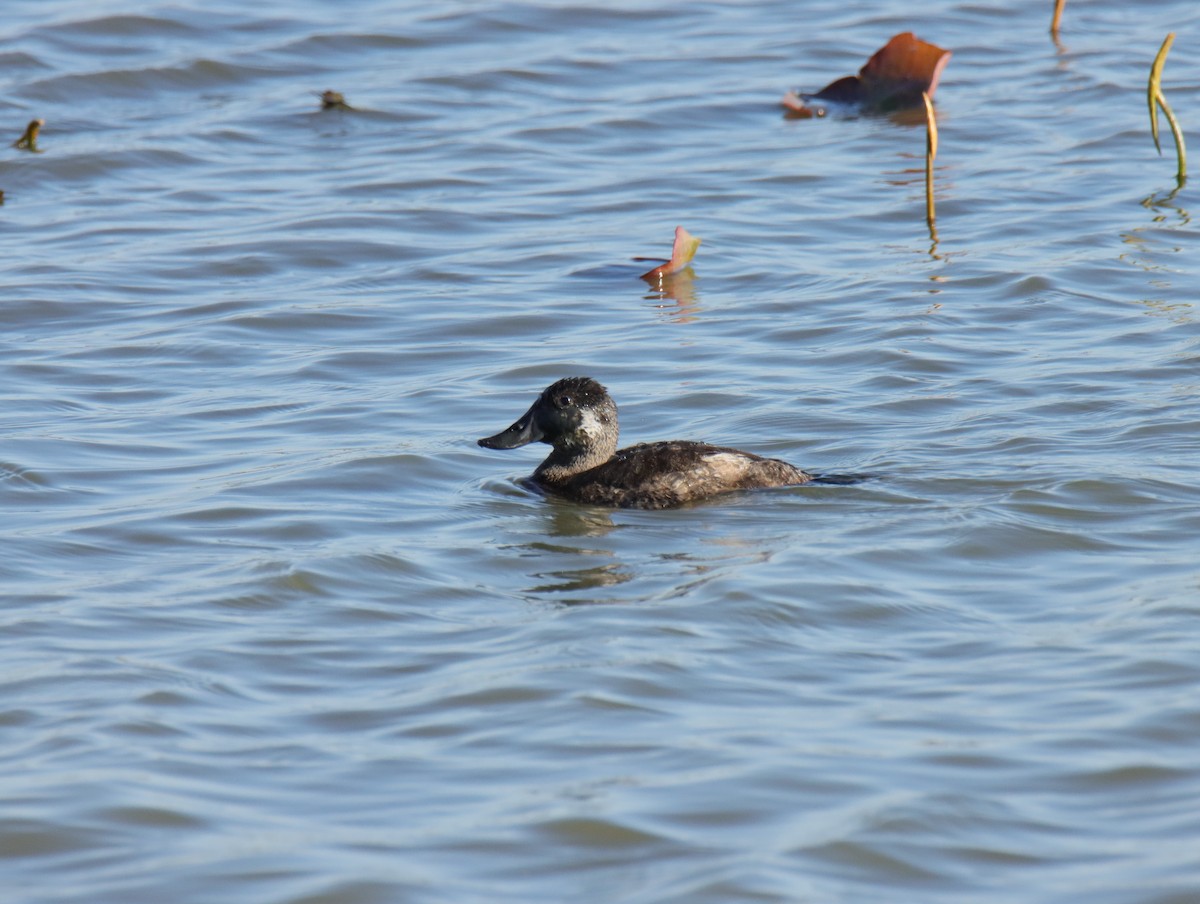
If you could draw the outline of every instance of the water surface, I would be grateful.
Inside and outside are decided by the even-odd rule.
[[[1200,530],[1197,234],[1170,155],[1155,155],[1145,114],[1145,74],[1165,33],[1178,32],[1164,84],[1186,130],[1198,120],[1200,13],[1191,2],[1068,4],[1059,46],[1048,38],[1049,3],[639,2],[149,4],[15,1],[0,26],[0,121],[14,140],[32,116],[46,118],[38,154],[0,149],[0,301],[2,637],[0,874],[22,902],[121,902],[888,901],[1184,904],[1200,895],[1196,539]],[[548,382],[573,373],[601,379],[620,404],[624,439],[701,438],[780,457],[814,471],[873,473],[867,483],[742,494],[669,512],[608,511],[541,498],[517,483],[538,463],[538,447],[500,454],[473,444],[510,423]],[[904,119],[784,120],[777,99],[854,71],[893,33],[908,29],[955,51],[938,90],[937,239],[924,223],[923,129]],[[677,223],[705,239],[688,280],[652,291],[632,256],[666,254]],[[319,111],[317,92],[343,90],[354,111]]]

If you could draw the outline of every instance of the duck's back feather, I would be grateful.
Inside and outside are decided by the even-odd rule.
[[[667,508],[732,490],[793,485],[809,482],[811,476],[781,460],[765,458],[735,449],[688,441],[667,441],[635,445],[619,451],[606,462],[561,481],[540,480],[541,485],[552,492],[580,502],[623,507],[652,509]]]

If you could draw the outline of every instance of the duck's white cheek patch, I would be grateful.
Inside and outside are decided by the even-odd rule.
[[[583,433],[589,436],[599,436],[603,434],[606,428],[595,412],[586,409],[581,412],[581,419],[579,428],[579,432]]]

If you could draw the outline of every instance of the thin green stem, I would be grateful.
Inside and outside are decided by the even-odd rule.
[[[1149,77],[1147,92],[1147,99],[1151,123],[1152,136],[1158,153],[1162,153],[1160,144],[1156,101],[1161,94],[1161,77],[1166,58],[1176,34],[1172,32],[1166,36],[1153,62]]]
[[[1063,11],[1065,4],[1065,0],[1056,0],[1054,8],[1050,30],[1051,35],[1056,38],[1059,32]]]
[[[1166,99],[1161,87],[1162,73],[1166,59],[1176,34],[1172,32],[1166,36],[1152,64],[1147,91],[1147,98],[1150,115],[1152,136],[1158,153],[1162,155],[1158,123],[1158,110],[1161,109],[1171,128],[1177,151],[1177,181],[1181,184],[1186,178],[1186,150],[1182,131]]]
[[[1181,183],[1186,179],[1186,150],[1182,131],[1174,114],[1160,89],[1156,94],[1156,99],[1171,128],[1177,151],[1177,181]]]
[[[926,113],[927,135],[927,142],[925,158],[926,172],[926,208],[927,220],[932,234],[934,229],[935,217],[934,186],[934,163],[937,154],[938,134],[936,119],[931,101],[927,92],[922,93]]]

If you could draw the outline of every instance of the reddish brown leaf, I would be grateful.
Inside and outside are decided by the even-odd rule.
[[[798,95],[790,91],[783,99],[783,105],[792,117],[824,116],[824,110],[818,105],[807,103],[814,100],[859,107],[865,112],[885,113],[904,108],[922,105],[922,93],[933,96],[951,52],[917,38],[909,31],[894,36],[868,60],[856,76],[845,76],[834,81],[813,95]]]

